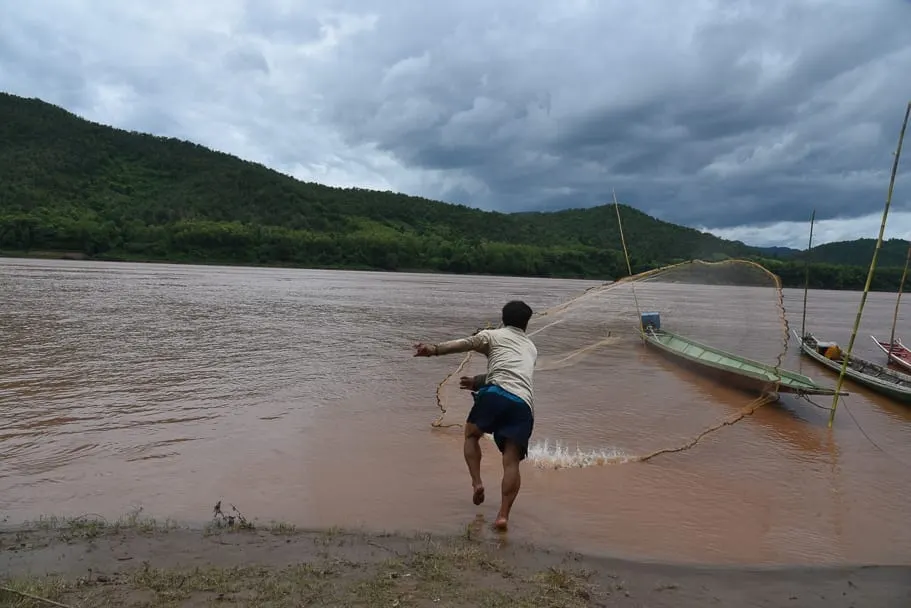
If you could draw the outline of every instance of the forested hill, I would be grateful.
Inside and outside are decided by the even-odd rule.
[[[876,239],[869,238],[850,241],[835,242],[814,246],[810,254],[811,261],[837,265],[866,264],[870,263],[876,244]],[[892,267],[904,266],[908,253],[909,241],[900,239],[891,239],[883,241],[877,260],[877,266]],[[794,257],[802,259],[807,253],[802,252]]]
[[[460,272],[616,276],[623,268],[615,209],[610,207],[549,213],[501,214],[387,192],[334,188],[299,181],[269,169],[189,142],[124,131],[88,122],[48,103],[5,95],[0,96],[0,142],[0,249],[76,250],[91,255],[107,254],[149,258],[209,260],[245,263],[290,263],[316,266],[432,269]],[[639,267],[678,258],[747,254],[747,246],[654,219],[631,208],[622,207],[624,229],[633,262]]]
[[[0,252],[75,252],[98,258],[293,265],[315,267],[427,270],[523,275],[610,278],[627,275],[614,206],[546,213],[501,214],[389,192],[333,188],[299,181],[265,167],[190,142],[127,131],[92,123],[48,103],[0,93]],[[759,256],[758,249],[656,219],[622,205],[623,230],[635,271],[682,259]]]

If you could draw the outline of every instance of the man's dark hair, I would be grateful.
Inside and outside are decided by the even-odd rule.
[[[504,305],[502,312],[502,321],[505,326],[511,326],[525,331],[529,321],[533,313],[532,309],[522,301],[517,300],[513,300]]]

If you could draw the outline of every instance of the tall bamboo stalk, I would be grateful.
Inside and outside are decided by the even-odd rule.
[[[619,204],[615,191],[612,189],[613,202],[615,207],[618,222],[618,226],[625,258],[627,264],[629,276],[632,276],[631,262],[629,257],[623,230]],[[644,343],[645,338],[644,325],[643,327],[641,312],[635,290],[635,284],[631,282],[631,288],[639,320],[639,328],[640,334]]]
[[[831,410],[828,425],[830,429],[833,424],[839,397],[844,378],[862,316],[863,310],[874,274],[878,256],[882,243],[887,219],[892,197],[896,175],[904,137],[911,109],[911,101],[907,106],[899,137],[892,169],[891,176],[878,237],[869,269],[865,286],[857,313],[854,326],[847,351],[844,355]]]
[[[903,272],[896,301],[890,337],[889,348],[887,359],[887,364],[891,359],[895,337],[895,332],[900,302],[908,270],[909,264],[911,261],[911,243],[909,243],[908,254],[907,252],[906,263]]]
[[[628,269],[629,276],[632,276],[631,264],[625,240],[620,213],[619,204],[615,191],[612,188],[612,195],[618,222],[618,226],[623,250]]]
[[[806,316],[808,292],[809,276],[810,254],[812,248],[813,232],[815,217],[815,208],[811,214],[810,225],[810,233],[808,246],[805,259],[805,284],[802,321],[800,338],[802,344],[806,334],[805,333]]]

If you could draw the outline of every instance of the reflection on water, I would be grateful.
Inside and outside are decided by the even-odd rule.
[[[335,525],[459,532],[475,518],[458,428],[434,429],[436,384],[458,364],[458,358],[412,359],[411,343],[463,335],[496,318],[506,299],[521,297],[539,311],[584,291],[592,282],[292,270],[1,260],[0,271],[0,511],[13,522],[49,513],[61,515],[94,512],[115,517],[138,506],[157,515],[191,522],[207,518],[216,499],[224,498],[259,520],[286,520],[305,526]],[[791,396],[707,437],[693,449],[642,463],[623,463],[629,458],[683,442],[743,407],[744,397],[654,355],[628,336],[613,334],[596,355],[565,368],[566,353],[556,350],[538,380],[542,395],[530,463],[525,469],[510,538],[572,546],[576,550],[685,561],[754,562],[909,562],[911,551],[911,408],[890,402],[846,381],[850,395],[830,432],[825,411]],[[809,328],[820,337],[847,342],[860,294],[814,292],[810,297]],[[855,351],[877,361],[883,358],[867,335],[888,332],[894,299],[887,294],[870,294]],[[813,362],[800,359],[793,342],[784,365],[831,385],[836,376]],[[736,344],[739,329],[719,321],[710,301],[701,304],[721,342]],[[488,486],[499,486],[498,453],[487,443],[482,469]],[[799,315],[803,293],[785,292],[789,316]],[[498,507],[495,491],[481,510],[489,521]],[[468,396],[455,394],[453,404],[467,412]],[[864,438],[850,413],[881,449]]]

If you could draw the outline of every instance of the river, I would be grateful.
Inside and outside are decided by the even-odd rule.
[[[495,321],[504,301],[520,296],[539,310],[563,302],[596,284],[589,281],[9,259],[0,264],[0,518],[11,524],[47,515],[99,514],[112,519],[140,507],[145,514],[190,523],[205,522],[219,498],[261,523],[284,521],[303,527],[338,526],[459,533],[475,523],[478,512],[491,522],[498,502],[498,455],[491,443],[483,446],[487,504],[474,508],[458,433],[429,427],[438,414],[435,387],[458,363],[459,358],[412,359],[412,342],[461,336],[486,319]],[[630,558],[712,563],[911,563],[911,406],[898,405],[845,381],[850,395],[830,431],[827,411],[788,397],[706,437],[695,448],[646,461],[563,468],[526,464],[508,538]],[[612,349],[602,368],[584,365],[562,371],[561,397],[537,404],[535,459],[554,458],[553,443],[637,454],[677,442],[738,411],[729,390],[677,369],[637,347]],[[808,310],[814,332],[847,345],[860,293],[813,291]],[[869,333],[888,338],[895,294],[870,294],[855,353],[882,362]],[[784,365],[831,385],[835,375],[800,357],[793,338]],[[791,327],[799,327],[803,292],[784,290]],[[718,336],[745,331],[741,325],[722,321],[708,308],[697,313],[713,320]]]

